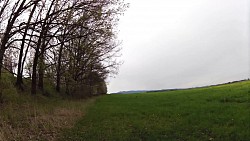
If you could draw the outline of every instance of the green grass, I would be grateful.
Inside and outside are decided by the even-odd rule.
[[[74,128],[66,130],[65,129],[60,140],[70,140],[74,141],[87,140],[102,140],[108,141],[112,140],[117,141],[137,140],[150,141],[154,140],[201,141],[211,140],[218,141],[250,141],[250,85],[250,80],[241,82],[230,84],[211,87],[185,90],[151,93],[127,95],[108,95],[100,97],[93,106],[91,106],[85,116],[75,124]]]

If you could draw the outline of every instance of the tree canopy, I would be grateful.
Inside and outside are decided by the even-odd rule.
[[[53,0],[49,1],[41,0],[23,0],[19,1],[3,0],[0,3],[0,37],[1,41],[0,48],[0,80],[3,69],[7,70],[16,76],[16,86],[23,91],[23,79],[28,77],[31,81],[31,94],[36,94],[37,90],[41,90],[45,95],[44,86],[45,80],[53,84],[58,92],[63,91],[71,95],[80,95],[80,97],[107,93],[105,79],[111,74],[115,74],[120,63],[116,59],[119,55],[120,48],[119,43],[116,37],[117,33],[116,27],[119,20],[119,16],[123,14],[128,5],[120,0]]]

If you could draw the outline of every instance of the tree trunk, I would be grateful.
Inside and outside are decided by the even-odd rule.
[[[1,82],[2,69],[2,65],[3,61],[4,53],[1,49],[0,51],[0,80]]]
[[[37,68],[39,56],[39,52],[41,44],[41,41],[43,37],[44,33],[42,32],[41,31],[40,36],[38,40],[37,45],[35,52],[34,60],[33,61],[33,65],[32,70],[33,68],[32,73],[32,79],[31,90],[31,94],[34,95],[36,94],[37,86]]]
[[[58,63],[56,79],[56,89],[59,93],[60,91],[61,77],[61,64],[62,52],[64,44],[62,43],[60,47],[59,54]]]
[[[0,51],[0,101],[2,104],[2,81],[1,76],[2,72],[1,69],[2,71],[1,67],[2,69],[2,64],[3,60],[2,62],[3,58],[3,54],[1,50]]]
[[[40,57],[39,64],[38,77],[39,75],[38,80],[38,87],[42,92],[44,89],[44,53],[42,53]]]
[[[26,37],[30,23],[33,15],[35,11],[36,7],[38,3],[38,1],[36,1],[33,8],[32,9],[31,14],[30,12],[29,18],[27,24],[25,28],[24,34],[22,39],[22,43],[20,49],[19,57],[18,66],[17,76],[16,85],[19,89],[23,90],[22,85],[23,84],[22,75],[23,69],[22,64],[23,53],[25,42]],[[25,60],[25,59],[23,60],[24,62]],[[25,55],[26,57],[26,54]]]
[[[36,88],[37,90],[36,86],[37,88],[36,82],[37,84],[37,68],[38,60],[39,50],[39,46],[37,46],[37,47],[33,63],[32,79],[31,94],[34,95],[36,94]]]

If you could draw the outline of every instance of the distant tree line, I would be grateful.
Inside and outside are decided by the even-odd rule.
[[[119,54],[119,43],[116,39],[116,32],[115,28],[121,14],[123,13],[127,6],[123,1],[119,0],[15,0],[0,0],[0,82],[3,69],[16,75],[16,87],[22,91],[24,88],[24,78],[30,78],[31,82],[31,94],[35,95],[38,90],[44,92],[44,82],[48,81],[54,84],[55,88],[58,92],[64,91],[68,94],[83,97],[83,96],[101,94],[107,93],[105,80],[110,73],[116,73],[119,62],[115,59]]]

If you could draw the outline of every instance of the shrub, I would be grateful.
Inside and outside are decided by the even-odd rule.
[[[16,87],[15,89],[14,83],[15,79],[13,75],[7,72],[3,72],[5,73],[2,73],[2,76],[0,84],[0,101],[3,102],[3,101],[9,99],[7,100],[13,99],[11,100],[15,100],[19,99],[16,97],[18,97]]]

